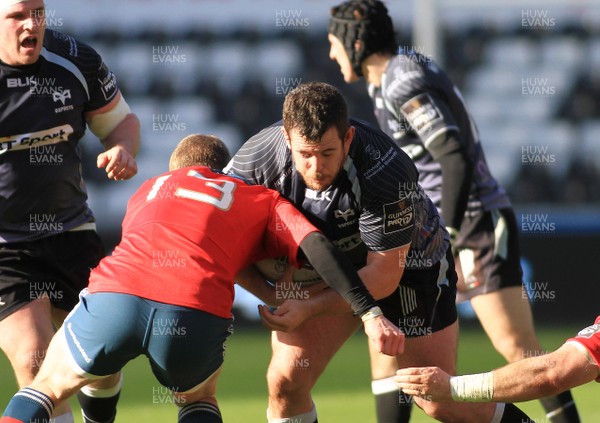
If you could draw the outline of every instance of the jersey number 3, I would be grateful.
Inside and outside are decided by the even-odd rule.
[[[230,181],[221,180],[206,178],[196,171],[190,170],[186,175],[205,181],[205,186],[213,189],[220,193],[219,196],[179,187],[176,188],[174,195],[181,198],[185,198],[210,204],[221,210],[226,211],[230,209],[234,199],[233,192],[236,188],[236,184]],[[172,175],[165,175],[157,178],[146,198],[147,201],[156,198],[161,188],[164,184]]]

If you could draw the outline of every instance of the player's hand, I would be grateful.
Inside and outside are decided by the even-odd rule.
[[[405,337],[401,330],[382,315],[368,320],[364,322],[364,328],[365,332],[377,350],[381,353],[392,356],[395,356],[403,353]]]
[[[126,180],[131,178],[137,174],[137,164],[134,155],[122,146],[117,145],[98,155],[97,160],[97,168],[104,168],[109,179],[118,180]]]
[[[395,382],[400,390],[407,394],[422,398],[428,401],[452,401],[450,386],[450,375],[438,367],[412,367],[397,370],[395,378]]]
[[[312,316],[312,310],[308,301],[286,301],[273,311],[272,311],[266,306],[259,305],[258,308],[261,319],[264,326],[271,330],[286,332],[291,332]]]

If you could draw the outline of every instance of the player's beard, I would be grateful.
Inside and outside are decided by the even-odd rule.
[[[319,180],[321,175],[321,174],[315,173],[316,179],[309,179],[303,176],[302,174],[302,178],[306,186],[312,190],[317,191],[324,191],[330,187],[338,177],[341,170],[342,170],[342,166],[340,166],[335,174],[331,178],[323,179]]]

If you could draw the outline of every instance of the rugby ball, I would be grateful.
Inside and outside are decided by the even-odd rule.
[[[288,258],[286,256],[270,259],[266,259],[255,263],[255,266],[261,275],[267,280],[274,282],[279,281],[284,274],[288,264]],[[306,263],[302,268],[294,270],[291,283],[292,282],[299,283],[305,286],[309,286],[323,281],[322,279],[310,264]],[[280,281],[283,282],[289,282],[291,281]]]

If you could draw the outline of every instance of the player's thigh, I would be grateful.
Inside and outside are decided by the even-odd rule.
[[[360,324],[360,320],[349,313],[332,315],[318,316],[307,321],[294,331],[287,333],[276,331],[272,332],[272,356],[268,372],[268,381],[271,388],[284,380],[292,380],[294,384],[301,386],[306,390],[310,390],[324,370],[331,359],[344,343],[356,330]]]
[[[455,322],[441,330],[432,333],[431,335],[406,339],[404,354],[397,356],[399,367],[437,366],[443,369],[450,374],[455,374],[456,370],[457,345],[458,341],[458,321]]]
[[[143,344],[152,314],[152,307],[143,299],[132,295],[104,292],[88,294],[85,289],[80,296],[80,301],[66,319],[63,325],[66,342],[72,367],[76,373],[91,379],[98,379],[119,372],[127,362],[143,353]]]
[[[199,310],[159,303],[154,303],[155,310],[150,327],[146,354],[149,358],[153,372],[161,384],[176,392],[192,392],[202,390],[209,394],[210,388],[205,382],[220,369],[223,364],[227,338],[233,331],[233,319],[218,316]]]
[[[511,208],[485,212],[465,218],[457,242],[457,247],[459,251],[457,270],[461,272],[462,280],[457,297],[458,302],[469,300],[481,294],[492,292],[509,287],[522,287],[522,270],[520,264],[520,252],[518,228],[514,213]]]
[[[188,391],[182,392],[173,392],[175,403],[181,406],[201,401],[204,402],[216,403],[217,382],[222,370],[222,366],[197,386]]]
[[[510,361],[514,361],[524,358],[525,353],[532,353],[541,349],[535,333],[532,313],[527,296],[519,285],[479,295],[471,299],[471,304],[482,326],[495,347]]]
[[[417,360],[421,351],[426,351],[437,342],[449,342],[444,346],[440,347],[440,351],[447,349],[452,351],[455,356],[457,318],[456,303],[456,284],[457,278],[451,253],[449,250],[446,255],[437,263],[424,268],[406,270],[398,288],[393,294],[379,301],[386,317],[400,328],[406,336],[405,345],[405,352],[397,358],[404,364],[407,360],[412,361]],[[395,371],[391,372],[393,363],[390,359],[380,357],[376,354],[372,354],[372,373],[380,377],[395,375]]]
[[[41,299],[30,302],[14,311],[0,322],[0,347],[6,354],[14,369],[20,387],[30,383],[35,375],[45,356],[45,352],[54,334],[54,329],[51,322],[50,302],[46,299]]]
[[[55,401],[61,401],[66,399],[72,395],[81,387],[88,383],[89,379],[75,371],[71,360],[64,358],[72,356],[67,344],[63,326],[61,327],[52,340],[49,347],[43,364],[40,369],[39,373],[31,385],[31,387],[47,394]]]

